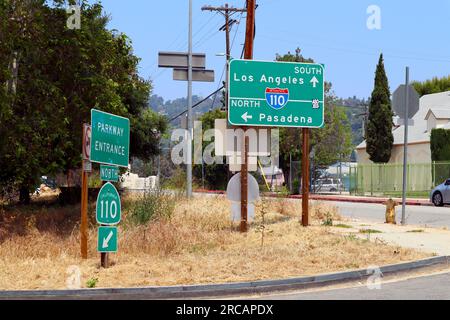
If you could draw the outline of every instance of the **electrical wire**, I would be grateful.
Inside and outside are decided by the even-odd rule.
[[[237,34],[242,20],[243,14],[242,12],[241,12],[237,28],[236,29],[230,48],[230,52],[231,52],[234,45]],[[219,87],[222,82],[223,77],[226,69],[226,63],[223,69],[219,82]],[[212,102],[210,110],[212,110],[214,109],[214,105],[217,98],[217,93],[216,93]],[[228,62],[229,61],[225,62],[228,63]],[[228,56],[227,59],[229,58]]]
[[[205,98],[193,105],[192,108],[193,109],[209,99],[210,98],[215,94],[224,88],[223,86],[222,86],[212,93]],[[184,111],[178,115],[170,119],[169,122],[171,122],[175,120],[184,114],[188,112],[186,111],[188,110]]]

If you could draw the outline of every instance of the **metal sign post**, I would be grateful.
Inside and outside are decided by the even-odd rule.
[[[192,105],[192,82],[214,82],[214,71],[205,69],[206,54],[202,53],[192,53],[192,0],[189,0],[189,15],[188,38],[188,52],[159,52],[158,57],[158,66],[164,68],[173,68],[173,80],[180,81],[187,81],[187,100],[188,104],[187,109],[187,127],[188,133],[186,141],[187,145],[186,166],[187,177],[186,194],[189,199],[192,195],[192,138],[193,128]]]
[[[302,225],[306,228],[309,224],[309,178],[310,172],[309,157],[309,128],[302,128],[302,137],[303,141],[302,146]]]
[[[405,121],[404,130],[404,146],[403,169],[403,179],[402,202],[402,217],[401,224],[406,226],[406,200],[407,178],[407,162],[408,140],[408,131],[409,123],[408,125],[409,113],[409,92],[408,88],[409,84],[409,67],[406,67],[405,98],[405,110],[404,117]]]
[[[394,92],[392,98],[392,105],[396,115],[400,117],[399,124],[404,125],[404,146],[403,169],[402,201],[402,218],[401,223],[406,225],[406,204],[407,182],[407,163],[408,141],[408,136],[409,126],[414,125],[413,117],[418,112],[420,105],[420,97],[419,95],[412,85],[409,84],[409,67],[406,67],[406,80],[404,85],[400,85]]]
[[[192,106],[192,78],[193,80],[192,56],[192,0],[189,0],[189,15],[188,38],[188,69],[187,73],[188,85],[187,95],[188,109],[187,115],[188,127],[188,136],[189,138],[187,142],[187,197],[190,198],[192,197],[192,140],[193,129]]]
[[[80,236],[80,243],[81,255],[82,259],[87,259],[88,255],[88,219],[87,215],[88,201],[88,170],[86,170],[89,166],[86,164],[90,164],[89,158],[90,158],[91,131],[91,126],[88,124],[83,124],[82,150],[82,163],[82,175],[81,182],[82,186],[81,197],[81,213]]]

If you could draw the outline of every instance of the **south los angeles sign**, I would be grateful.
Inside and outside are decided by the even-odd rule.
[[[321,128],[324,123],[324,67],[320,64],[285,62],[269,62],[250,60],[231,60],[229,69],[228,114],[228,120],[230,124],[238,126],[300,127],[309,128]]]

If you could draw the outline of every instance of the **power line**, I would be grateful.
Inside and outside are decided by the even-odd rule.
[[[221,87],[209,95],[205,98],[200,101],[192,106],[192,109],[198,106],[210,98],[215,94],[224,88],[223,86]],[[169,122],[171,122],[175,120],[187,112],[188,111],[183,111],[183,112],[176,116],[170,119]]]
[[[243,14],[242,12],[241,12],[237,28],[236,29],[230,48],[230,52],[232,50],[234,45],[237,34],[242,20]],[[222,73],[219,82],[219,86],[221,85],[224,74],[225,73],[226,65],[225,65],[222,71]],[[215,94],[214,99],[211,106],[211,111],[214,107],[214,106],[217,96],[217,92],[216,95]],[[242,59],[242,56],[241,57]]]

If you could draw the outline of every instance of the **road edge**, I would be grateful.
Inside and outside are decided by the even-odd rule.
[[[339,202],[359,203],[372,204],[384,204],[391,197],[371,197],[365,196],[361,197],[355,196],[345,196],[326,194],[310,194],[310,200],[316,201]],[[406,198],[406,206],[426,206],[431,207],[435,205],[428,200],[422,199],[418,199]],[[266,193],[262,193],[262,196],[269,198],[280,198],[301,200],[302,196],[300,195],[293,195],[285,196],[277,194]],[[220,196],[226,194],[226,191],[206,190],[194,190],[195,193],[199,194],[214,195]],[[402,202],[402,198],[391,198],[398,202]]]
[[[278,292],[327,286],[333,284],[365,279],[374,273],[366,269],[358,269],[360,270],[346,271],[342,272],[275,280],[261,280],[257,281],[201,285],[161,286],[134,288],[109,288],[66,290],[9,291],[0,291],[0,300],[21,300],[28,299],[35,300],[72,299],[87,300],[96,299],[100,300],[125,299],[158,299],[221,298],[243,295],[247,295]],[[450,256],[439,256],[430,258],[384,266],[380,267],[381,273],[385,275],[393,273],[400,273],[443,264],[449,264]]]

